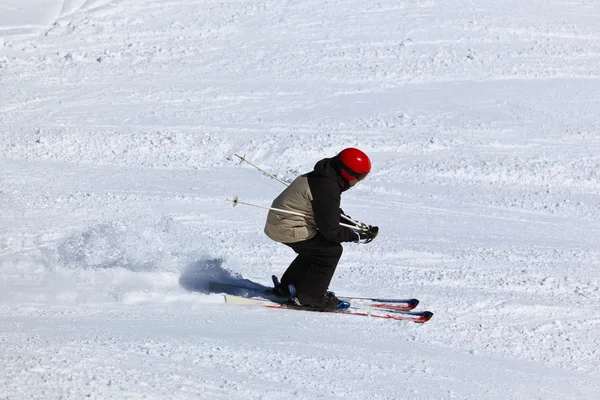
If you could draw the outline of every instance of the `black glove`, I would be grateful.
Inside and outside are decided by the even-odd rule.
[[[379,228],[377,226],[373,226],[369,225],[367,230],[365,230],[357,231],[358,238],[357,243],[362,243],[360,244],[369,243],[377,236]]]

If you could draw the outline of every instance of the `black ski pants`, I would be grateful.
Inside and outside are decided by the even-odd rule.
[[[343,251],[343,247],[340,243],[328,241],[320,232],[314,237],[303,242],[290,243],[286,244],[296,252],[297,256],[289,266],[282,277],[281,283],[286,286],[292,283],[296,289],[297,293],[301,293],[303,298],[320,298],[327,290]]]

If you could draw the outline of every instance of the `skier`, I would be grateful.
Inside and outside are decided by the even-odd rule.
[[[346,148],[333,158],[326,158],[317,162],[312,172],[297,177],[272,203],[272,207],[304,214],[305,216],[294,215],[273,210],[269,211],[264,231],[270,239],[285,244],[293,249],[298,254],[283,274],[280,285],[274,277],[275,285],[274,291],[278,296],[289,297],[290,293],[288,289],[290,284],[295,288],[295,301],[298,305],[329,309],[340,309],[347,308],[349,304],[339,300],[328,288],[343,250],[341,242],[370,243],[378,234],[378,226],[357,226],[356,230],[340,225],[340,218],[343,212],[340,208],[341,193],[349,189],[365,178],[371,169],[371,162],[365,153],[355,148]]]

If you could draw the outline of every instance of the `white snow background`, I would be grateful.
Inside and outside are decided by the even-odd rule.
[[[596,0],[422,0],[1,0],[0,9],[0,399],[600,399],[600,3]],[[425,325],[360,317],[223,305],[222,295],[206,292],[209,279],[245,279],[267,285],[271,274],[281,275],[295,254],[262,234],[266,211],[227,203],[236,194],[245,201],[268,206],[284,186],[232,158],[237,152],[286,181],[311,170],[315,162],[352,145],[370,154],[374,169],[367,179],[343,195],[342,206],[354,218],[380,227],[380,236],[369,245],[347,244],[331,288],[340,294],[416,298],[435,316]]]

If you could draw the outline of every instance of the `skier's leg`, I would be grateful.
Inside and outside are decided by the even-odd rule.
[[[341,244],[328,241],[319,233],[313,238],[306,241],[296,243],[288,244],[298,255],[292,263],[282,278],[281,282],[285,285],[293,284],[298,292],[302,297],[313,298],[318,298],[324,295],[328,288],[343,250]]]
[[[306,256],[307,264],[304,275],[300,278],[300,284],[297,288],[298,292],[310,297],[319,297],[325,294],[329,287],[331,281],[336,269],[339,260],[342,254],[342,246],[338,242],[324,248],[320,249],[319,254],[313,254]]]
[[[298,254],[289,266],[284,273],[281,278],[281,287],[282,293],[287,293],[287,285],[292,284],[296,287],[297,283],[301,280],[305,272],[306,266],[308,262],[302,254]]]

